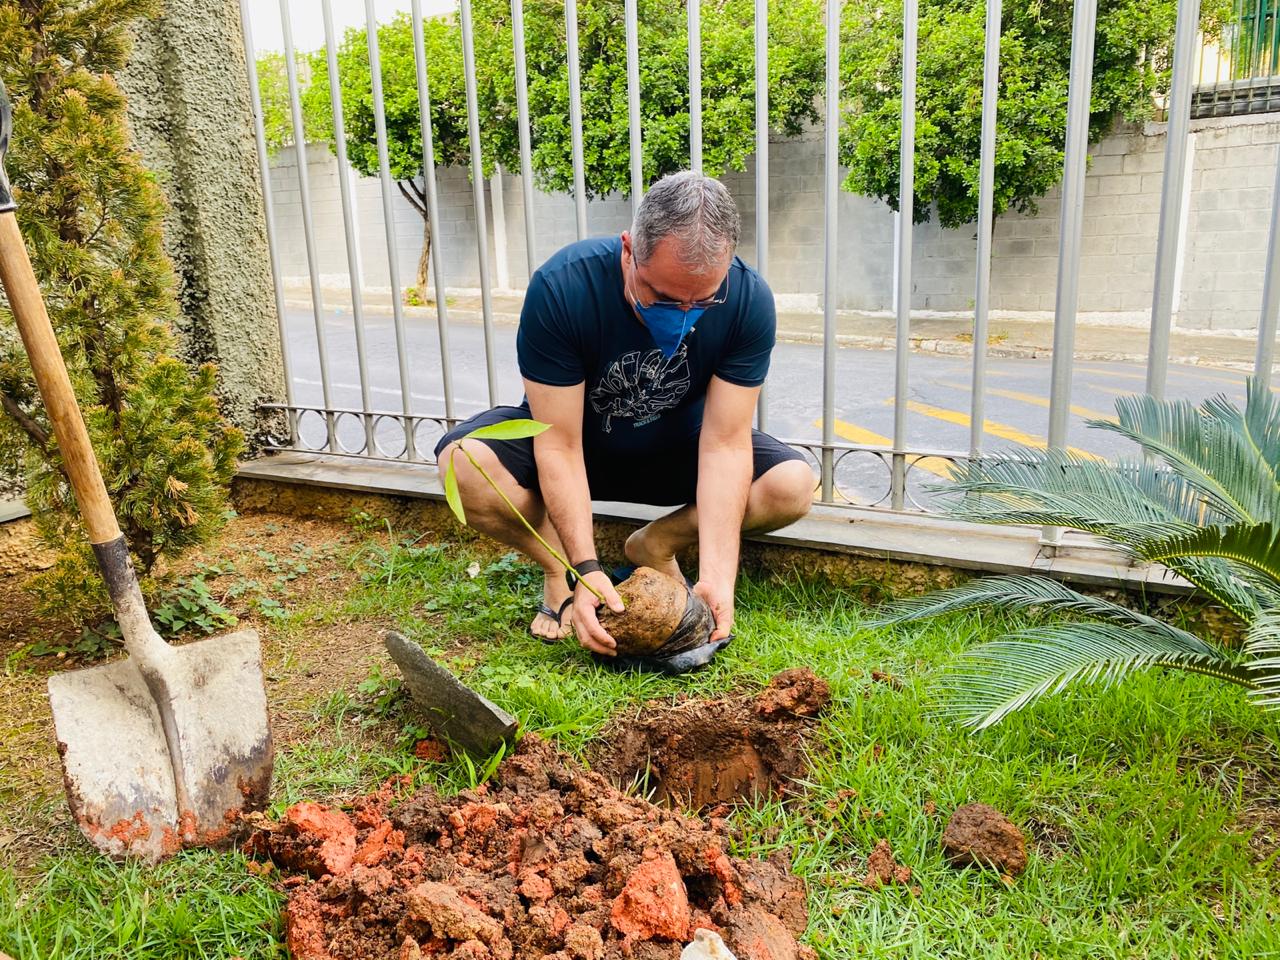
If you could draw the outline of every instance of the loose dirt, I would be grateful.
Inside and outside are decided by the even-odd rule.
[[[528,735],[485,786],[446,798],[428,788],[393,808],[394,781],[355,804],[350,814],[315,804],[298,804],[278,824],[262,822],[246,844],[248,854],[272,860],[284,873],[283,886],[290,891],[285,914],[286,942],[294,960],[420,960],[431,957],[507,960],[542,957],[558,960],[675,960],[698,928],[718,931],[741,960],[812,960],[813,950],[796,942],[807,922],[804,884],[791,874],[785,853],[761,861],[730,857],[724,829],[621,793],[598,774],[584,771],[536,735]]]
[[[620,723],[620,730],[590,756],[592,766],[623,788],[635,786],[659,803],[697,810],[710,806],[782,793],[807,770],[806,735],[812,720],[830,700],[829,684],[806,668],[799,668],[779,673],[757,697],[709,701],[690,699],[672,706],[647,704],[633,721]]]

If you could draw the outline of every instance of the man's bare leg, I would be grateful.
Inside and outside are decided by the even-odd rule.
[[[743,533],[748,534],[767,532],[788,525],[806,514],[810,510],[815,483],[812,471],[805,461],[789,460],[773,466],[751,484],[744,516]],[[697,543],[698,535],[696,506],[687,505],[649,523],[631,535],[625,544],[625,553],[629,561],[638,566],[647,566],[679,579],[683,576],[675,557],[680,551]]]
[[[524,526],[461,451],[453,460],[468,526],[516,549],[540,565],[544,572],[543,601],[549,609],[558,611],[571,595],[562,566]],[[549,519],[540,495],[519,485],[488,444],[472,440],[465,447],[543,538],[563,555],[563,547]],[[539,611],[529,628],[535,636],[548,639],[559,639],[571,633],[571,610],[567,610],[561,623]],[[445,467],[456,444],[451,444],[442,451],[440,460],[442,480]]]

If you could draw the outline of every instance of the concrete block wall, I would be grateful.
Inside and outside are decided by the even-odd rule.
[[[1179,328],[1249,330],[1257,326],[1280,123],[1275,114],[1193,122],[1186,220],[1174,321]],[[1079,307],[1084,321],[1146,325],[1151,305],[1166,125],[1122,128],[1091,148],[1084,210]],[[769,279],[784,309],[818,309],[821,305],[823,270],[823,159],[820,135],[772,143],[769,167],[770,238]],[[991,309],[1013,315],[1050,317],[1054,306],[1060,222],[1060,191],[1054,187],[1031,211],[1000,216],[994,230]],[[874,312],[893,310],[894,213],[882,202],[841,191],[838,209],[839,235],[838,308]],[[934,221],[915,226],[913,247],[912,310],[965,313],[973,308],[975,279],[976,228],[944,229]],[[467,290],[479,286],[474,206],[466,169],[439,170],[440,210],[432,229],[448,286]],[[329,283],[345,284],[346,270],[335,158],[326,147],[313,144],[308,153],[321,273]],[[306,269],[293,152],[286,149],[273,162],[278,239],[285,277],[305,280]],[[389,288],[379,180],[355,177],[363,279],[366,287]],[[528,280],[523,195],[519,177],[505,172],[500,178],[509,287],[522,289]],[[537,247],[533,262],[540,263],[577,235],[572,197],[533,191]],[[412,284],[421,243],[421,219],[396,190],[392,199],[401,286]],[[723,177],[743,215],[742,257],[756,262],[754,162]],[[589,235],[617,234],[631,223],[631,200],[612,194],[588,203]],[[491,183],[484,184],[491,282],[499,288]]]

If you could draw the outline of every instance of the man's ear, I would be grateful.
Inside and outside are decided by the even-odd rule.
[[[631,260],[634,256],[632,248],[632,244],[629,232],[624,230],[621,235],[622,247],[624,259]]]

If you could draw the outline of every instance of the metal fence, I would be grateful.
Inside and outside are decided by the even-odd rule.
[[[1202,41],[1197,68],[1197,83],[1192,102],[1192,114],[1194,118],[1280,111],[1280,10],[1274,0],[1233,0],[1233,8],[1219,38]]]
[[[1001,0],[988,0],[986,13],[969,442],[968,450],[922,449],[909,436],[911,256],[896,257],[896,345],[892,444],[849,443],[837,439],[835,414],[836,322],[835,288],[839,259],[837,211],[840,171],[838,156],[840,0],[828,0],[825,22],[825,256],[821,440],[787,440],[814,462],[819,500],[832,504],[853,503],[836,480],[853,460],[867,460],[884,470],[883,494],[858,505],[923,510],[911,491],[913,472],[939,473],[937,462],[982,458],[989,310]],[[374,407],[366,350],[364,309],[358,283],[351,284],[351,308],[361,399],[359,408],[335,407],[330,387],[326,335],[288,0],[279,0],[323,402],[318,406],[296,403],[274,222],[267,150],[258,91],[248,0],[242,0],[241,9],[282,341],[287,385],[288,450],[429,464],[436,439],[456,421],[447,293],[440,256],[431,257],[436,299],[441,399],[437,410],[414,411],[410,386],[412,360],[400,298],[392,296],[400,409]],[[1048,434],[1049,448],[1064,449],[1069,422],[1097,0],[1077,0],[1074,9],[1055,307]],[[1181,0],[1178,10],[1149,339],[1146,392],[1160,398],[1166,389],[1192,98],[1203,68],[1199,0]],[[484,366],[490,404],[497,403],[498,372],[496,367],[484,187],[470,0],[461,0],[458,13],[461,29],[483,326]],[[768,278],[769,178],[767,0],[755,0],[756,229],[759,272]],[[904,0],[899,210],[912,210],[916,97],[918,0]],[[365,0],[366,24],[391,290],[400,291],[377,32],[372,0]],[[576,0],[564,0],[577,236],[586,237],[587,222]],[[1280,176],[1278,165],[1255,370],[1271,376],[1280,291]],[[636,0],[624,0],[632,203],[643,197],[641,101]],[[437,210],[437,182],[431,123],[430,64],[425,61],[421,0],[411,3],[427,208]],[[531,211],[533,184],[522,0],[511,0],[521,175],[526,211]],[[691,169],[702,166],[700,85],[699,0],[688,0]],[[331,0],[319,0],[324,20],[337,156],[341,169],[347,168]],[[351,277],[358,276],[350,187],[341,177],[342,207]],[[1274,63],[1276,17],[1268,6],[1250,22],[1270,30],[1266,56]],[[912,250],[911,216],[897,217],[897,250]],[[763,429],[769,422],[768,389],[761,393],[757,420]],[[526,214],[527,250],[535,250],[537,223]]]

